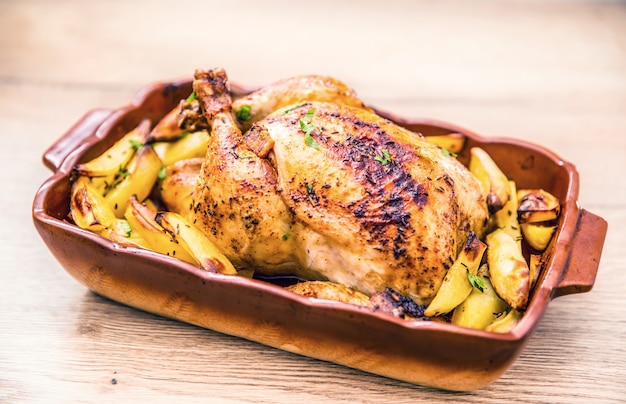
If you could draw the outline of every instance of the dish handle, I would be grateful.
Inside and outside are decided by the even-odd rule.
[[[593,287],[598,270],[600,258],[608,226],[607,222],[602,218],[581,208],[576,229],[570,248],[570,252],[562,278],[555,290],[554,297],[577,293],[589,292]]]
[[[89,137],[93,135],[97,129],[114,111],[107,109],[97,109],[89,112],[85,115],[71,128],[53,144],[49,147],[43,155],[43,162],[47,168],[54,172],[58,171],[66,158],[72,152],[79,146]]]

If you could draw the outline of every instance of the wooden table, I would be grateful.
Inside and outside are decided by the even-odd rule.
[[[34,0],[0,1],[0,132],[5,146],[0,147],[2,220],[6,225],[0,248],[0,402],[111,402],[115,401],[172,402],[460,402],[625,402],[626,396],[626,261],[624,257],[626,217],[626,10],[624,2],[444,1],[319,1],[300,4],[287,1],[190,2]],[[232,80],[255,87],[301,72],[332,75],[348,83],[369,104],[407,116],[425,116],[452,122],[489,136],[516,137],[544,145],[577,165],[581,177],[580,205],[610,222],[596,285],[591,292],[554,299],[522,356],[502,378],[484,389],[467,393],[449,393],[399,382],[285,352],[131,309],[94,295],[69,277],[47,250],[32,227],[30,207],[35,191],[49,174],[40,161],[44,150],[90,108],[123,106],[145,83],[189,77],[196,67],[225,66]]]

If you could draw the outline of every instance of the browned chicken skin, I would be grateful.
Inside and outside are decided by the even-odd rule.
[[[472,230],[481,236],[486,225],[488,213],[479,182],[458,161],[424,138],[374,114],[351,92],[339,91],[337,99],[324,95],[321,102],[307,90],[298,98],[298,80],[293,81],[295,87],[273,93],[271,85],[245,100],[259,113],[249,120],[253,126],[243,135],[234,114],[224,70],[196,71],[194,88],[211,131],[207,154],[191,202],[169,206],[191,218],[236,266],[253,268],[264,274],[292,274],[309,279],[327,279],[369,294],[391,287],[425,305],[433,298],[446,272]],[[287,102],[274,99],[288,92]]]

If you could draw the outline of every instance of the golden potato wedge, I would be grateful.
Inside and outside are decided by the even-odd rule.
[[[139,147],[145,143],[150,129],[150,120],[144,119],[137,127],[126,134],[105,152],[88,162],[76,165],[74,168],[74,172],[82,176],[95,177],[110,177],[109,183],[111,183],[113,178],[120,170],[125,168]]]
[[[129,200],[132,195],[136,195],[139,200],[145,199],[150,193],[157,179],[162,166],[161,160],[151,146],[145,145],[138,150],[136,155],[126,171],[122,180],[111,190],[105,195],[105,199],[108,205],[115,213],[116,217],[122,218]]]
[[[176,234],[167,231],[160,225],[155,220],[157,213],[139,202],[135,195],[131,196],[125,212],[125,217],[132,229],[132,231],[137,233],[146,242],[150,249],[156,252],[180,259],[197,266],[198,262],[195,259],[181,244]]]
[[[426,316],[431,317],[441,315],[449,312],[465,300],[472,290],[472,286],[468,278],[468,273],[475,275],[480,265],[484,252],[487,247],[472,231],[465,245],[457,258],[446,274],[440,287],[437,293],[424,312]]]
[[[538,251],[542,251],[545,250],[549,243],[558,226],[554,225],[546,225],[539,223],[523,223],[521,226],[521,233],[528,244],[534,249]]]
[[[498,315],[507,309],[507,303],[498,296],[493,287],[489,278],[487,265],[483,265],[479,270],[477,276],[481,277],[483,281],[483,286],[482,290],[474,287],[469,295],[460,305],[455,308],[450,323],[469,328],[480,329],[484,329],[495,321]]]
[[[134,231],[126,219],[115,219],[111,226],[101,231],[99,234],[119,245],[150,249],[150,246]]]
[[[494,213],[501,209],[511,196],[510,193],[510,187],[508,179],[491,157],[484,149],[477,147],[473,147],[470,151],[469,171],[479,180],[486,195],[486,200],[490,213]]]
[[[186,133],[177,140],[173,142],[165,142],[154,144],[154,148],[161,159],[163,165],[168,166],[178,161],[198,157],[205,157],[209,139],[209,135],[207,131],[199,131],[191,133]]]
[[[522,236],[520,225],[518,221],[518,203],[517,198],[510,197],[508,201],[504,204],[503,208],[493,214],[493,219],[497,227],[502,229],[510,235],[518,242],[519,248],[521,248]],[[516,182],[511,180],[509,183],[510,196],[516,195]]]
[[[558,199],[550,193],[542,189],[522,189],[517,192],[518,206],[518,219],[520,223],[533,223],[550,221],[558,218],[560,211],[560,204]]]
[[[498,229],[486,235],[487,251],[487,260],[489,267],[489,273],[492,285],[500,297],[510,305],[513,309],[524,309],[527,303],[530,289],[530,273],[528,265],[516,240],[515,240],[502,229]]]
[[[511,331],[518,323],[522,316],[521,312],[512,308],[508,313],[502,315],[496,320],[491,324],[484,329],[488,331],[500,333],[505,333]]]
[[[195,259],[203,269],[211,272],[229,275],[237,275],[237,271],[227,257],[223,255],[215,245],[197,228],[177,213],[164,211],[156,214],[155,221],[166,231],[178,240],[181,246],[187,250]]]
[[[286,287],[286,289],[303,296],[312,298],[337,301],[362,306],[367,306],[369,302],[369,296],[344,285],[328,281],[304,281]]]
[[[443,149],[448,151],[448,152],[457,154],[461,152],[465,144],[466,139],[465,136],[459,133],[452,133],[444,135],[439,135],[427,136],[426,139],[433,143],[437,144],[439,146]]]
[[[70,203],[70,210],[72,218],[75,224],[84,229],[98,232],[110,226],[116,218],[114,213],[109,207],[100,193],[93,185],[89,177],[83,176],[78,176],[72,185]]]

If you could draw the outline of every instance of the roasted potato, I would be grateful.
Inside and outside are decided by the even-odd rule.
[[[469,170],[480,182],[486,195],[486,200],[490,213],[494,213],[502,209],[511,196],[510,193],[510,186],[508,178],[504,174],[488,153],[484,149],[477,147],[473,147],[470,151],[470,155]]]
[[[304,282],[300,282],[286,287],[286,289],[303,296],[312,298],[337,301],[362,306],[367,306],[369,302],[369,296],[355,290],[344,285],[327,281],[308,281]]]
[[[424,314],[429,317],[436,316],[450,312],[464,300],[472,292],[472,285],[468,278],[468,274],[476,275],[482,259],[485,249],[488,247],[472,232],[456,260],[447,272],[437,293],[426,309]]]
[[[466,137],[459,133],[449,133],[451,134],[427,136],[427,140],[431,141],[450,153],[457,154],[461,152],[465,144]]]
[[[168,166],[182,160],[198,157],[205,157],[206,152],[209,139],[209,135],[207,131],[199,131],[195,132],[182,134],[175,142],[162,142],[154,144],[153,147],[159,156],[164,166]]]
[[[167,231],[155,220],[157,213],[139,202],[136,196],[133,195],[129,200],[125,213],[125,217],[131,227],[132,231],[137,233],[149,245],[151,250],[158,252],[162,254],[177,258],[194,265],[198,266],[198,262],[182,245],[176,232],[171,231]]]
[[[489,273],[492,285],[500,297],[510,305],[513,309],[525,309],[528,300],[530,288],[530,270],[517,241],[502,229],[497,229],[486,236],[487,250],[487,260],[489,267]]]
[[[557,225],[544,225],[537,223],[523,223],[521,226],[521,231],[527,243],[534,249],[538,251],[541,251],[545,250],[557,228]]]
[[[516,241],[521,249],[522,235],[520,225],[518,219],[518,203],[517,198],[513,197],[510,197],[508,201],[504,204],[503,208],[496,212],[492,216],[493,220],[497,228],[500,228],[507,233]],[[516,194],[516,183],[513,181],[508,181],[509,188],[511,196],[515,196]]]
[[[542,189],[522,189],[517,192],[517,198],[519,202],[518,211],[518,218],[520,223],[530,223],[547,222],[558,218],[560,211],[560,204],[558,199],[550,193]]]
[[[162,166],[161,160],[150,145],[144,145],[138,150],[136,155],[131,162],[124,178],[109,192],[105,196],[105,200],[108,205],[115,213],[116,217],[122,218],[129,200],[132,195],[136,195],[138,200],[144,200],[150,193],[157,179]]]
[[[508,307],[507,303],[498,296],[493,287],[489,278],[487,264],[481,266],[477,274],[482,280],[480,285],[474,285],[470,295],[458,306],[454,310],[451,320],[452,324],[475,329],[484,329],[495,321],[501,313],[505,311]]]
[[[91,231],[98,232],[110,226],[116,218],[114,212],[110,208],[100,193],[91,182],[90,177],[79,176],[72,185],[70,200],[70,210],[73,221],[80,227]]]
[[[208,271],[230,275],[236,275],[237,271],[232,264],[202,232],[177,213],[171,212],[157,212],[155,220],[166,232],[176,237],[176,238],[185,250],[190,253],[202,268]]]
[[[520,311],[513,309],[508,312],[509,313],[504,313],[496,320],[485,328],[486,331],[501,333],[505,333],[511,331],[517,324],[520,321],[522,314]]]

